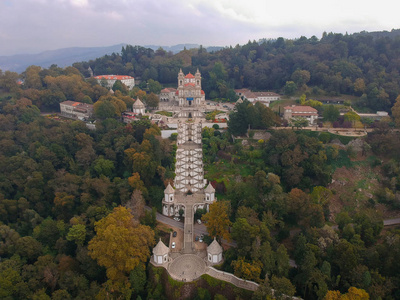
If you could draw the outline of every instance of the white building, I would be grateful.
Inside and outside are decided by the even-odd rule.
[[[165,88],[163,89],[162,89],[159,96],[160,102],[170,102],[171,104],[175,104],[175,100],[176,102],[177,100],[176,94],[177,90],[173,88]]]
[[[131,90],[135,85],[135,81],[134,77],[123,75],[100,75],[93,77],[99,82],[97,83],[101,84],[102,79],[105,79],[107,83],[107,86],[105,87],[112,88],[114,84],[117,80],[119,80],[124,84]]]
[[[65,101],[60,103],[60,107],[61,115],[65,117],[70,118],[82,120],[91,118],[93,114],[94,108],[93,110],[93,105],[74,101]]]
[[[280,99],[280,95],[273,92],[252,92],[251,90],[247,89],[236,89],[235,92],[239,97],[243,99],[247,99],[250,103],[260,102],[269,108],[269,104],[273,101],[281,100]]]
[[[139,116],[139,114],[144,115],[145,113],[145,106],[139,98],[134,102],[134,103],[132,107],[132,111],[134,114],[138,114]]]
[[[288,121],[290,122],[292,118],[297,118],[299,117],[304,118],[308,120],[309,124],[314,124],[315,121],[318,117],[318,111],[310,106],[301,106],[291,105],[293,106],[288,106],[284,107],[284,113],[283,118]]]
[[[161,240],[161,237],[159,241],[157,244],[153,249],[153,260],[155,264],[160,265],[164,264],[168,262],[170,250]]]
[[[215,237],[214,236],[214,240],[207,248],[207,252],[208,262],[212,264],[217,264],[221,262],[222,261],[222,257],[223,249],[220,244],[216,241]]]

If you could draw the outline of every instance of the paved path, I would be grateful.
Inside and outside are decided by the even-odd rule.
[[[186,281],[192,281],[198,278],[206,272],[206,265],[204,260],[200,257],[196,255],[192,254],[186,254],[178,257],[174,259],[167,269],[170,274],[175,280]]]
[[[184,222],[184,246],[183,253],[192,253],[193,251],[193,205],[187,205],[185,210],[185,214],[186,216]]]

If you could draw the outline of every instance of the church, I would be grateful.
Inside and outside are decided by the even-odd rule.
[[[205,94],[201,87],[201,74],[197,68],[197,70],[194,76],[190,72],[185,76],[181,69],[178,75],[178,88],[176,94],[178,101],[180,107],[199,107],[205,104]]]

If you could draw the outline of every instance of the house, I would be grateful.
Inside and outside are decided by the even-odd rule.
[[[291,105],[293,106],[288,106],[284,107],[284,113],[283,118],[288,121],[289,121],[290,123],[291,119],[300,117],[308,120],[309,124],[314,124],[315,121],[318,117],[318,111],[310,106],[301,106]]]
[[[92,104],[88,104],[74,101],[69,101],[69,100],[60,103],[60,107],[61,115],[65,117],[70,118],[82,120],[86,120],[92,117],[94,111],[93,106]]]
[[[111,88],[113,87],[114,83],[118,80],[119,80],[124,84],[131,90],[135,85],[135,81],[134,77],[129,76],[125,75],[99,75],[94,77],[98,82],[100,85],[103,79],[103,81],[105,80],[107,84],[106,87]]]
[[[169,102],[173,103],[176,99],[176,94],[177,90],[173,88],[166,88],[162,89],[159,96],[160,102]]]
[[[247,89],[236,89],[235,92],[239,97],[239,99],[247,99],[250,103],[260,102],[266,106],[269,107],[270,102],[280,100],[280,95],[273,92],[252,92],[251,90]]]

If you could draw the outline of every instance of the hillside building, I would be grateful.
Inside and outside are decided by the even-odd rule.
[[[307,119],[310,125],[314,124],[318,117],[318,111],[310,106],[301,106],[291,105],[293,106],[288,106],[284,107],[284,113],[283,118],[289,122],[294,118],[303,118]]]
[[[84,120],[91,118],[94,112],[93,105],[74,101],[65,101],[60,103],[60,111],[62,116],[75,119]]]
[[[100,84],[105,81],[107,83],[106,87],[108,88],[112,88],[114,84],[117,80],[119,80],[129,88],[130,91],[135,85],[135,81],[134,77],[123,75],[99,75],[94,77],[98,82]]]
[[[236,89],[235,92],[239,97],[239,99],[247,100],[252,103],[259,102],[260,102],[269,108],[269,104],[273,101],[274,101],[280,100],[280,95],[273,92],[252,92],[251,90],[247,89]]]
[[[160,102],[169,102],[173,105],[177,99],[176,94],[177,90],[173,88],[166,88],[162,89],[159,96]]]

